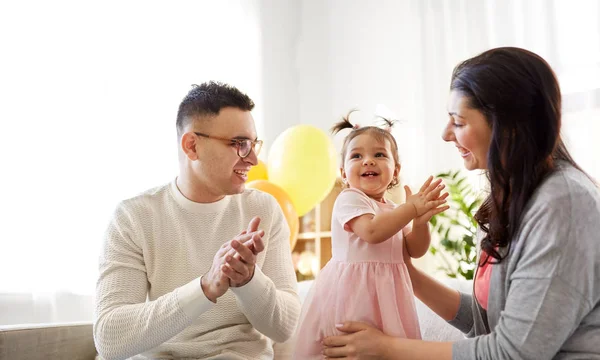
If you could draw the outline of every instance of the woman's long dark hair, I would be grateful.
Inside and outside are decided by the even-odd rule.
[[[492,130],[491,144],[487,156],[487,174],[492,190],[474,216],[485,235],[481,242],[482,250],[498,263],[505,257],[498,250],[509,247],[518,230],[525,207],[535,190],[548,175],[556,169],[557,160],[563,160],[581,170],[572,158],[560,136],[561,122],[561,93],[555,74],[547,62],[539,56],[524,49],[505,47],[487,51],[458,65],[452,75],[451,90],[457,91],[469,99],[469,106],[482,112],[486,118]]]

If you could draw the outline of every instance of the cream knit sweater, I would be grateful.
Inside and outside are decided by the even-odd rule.
[[[272,196],[249,188],[240,195],[228,196],[216,203],[202,204],[193,202],[182,196],[174,182],[149,191],[119,204],[107,230],[100,262],[100,272],[97,284],[94,329],[95,344],[101,356],[106,359],[156,359],[273,359],[272,341],[283,342],[295,332],[300,309],[289,244],[289,231],[281,210]],[[251,281],[243,287],[231,288],[215,304],[208,300],[201,289],[200,276],[208,271],[219,247],[245,229],[254,215],[261,218],[260,229],[264,230],[265,250],[258,255],[255,273]]]

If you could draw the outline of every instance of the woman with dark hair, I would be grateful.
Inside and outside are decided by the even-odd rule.
[[[600,193],[594,181],[580,169],[569,154],[561,138],[561,95],[557,79],[547,62],[534,53],[519,48],[497,48],[485,52],[458,65],[453,72],[449,100],[449,120],[442,136],[444,140],[455,144],[468,170],[482,169],[486,171],[490,184],[490,193],[475,216],[479,226],[479,257],[472,295],[463,294],[445,286],[407,262],[416,296],[440,316],[465,333],[468,338],[455,342],[433,342],[393,338],[363,323],[348,322],[337,327],[344,335],[326,338],[324,342],[324,354],[330,358],[372,359],[600,359]]]

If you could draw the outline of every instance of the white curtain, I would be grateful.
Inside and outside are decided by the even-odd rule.
[[[435,164],[439,167],[460,161],[452,147],[440,141],[440,131],[428,131],[432,129],[440,129],[447,118],[445,110],[446,98],[452,69],[458,62],[490,48],[501,46],[518,46],[534,51],[546,59],[557,73],[563,95],[564,126],[563,131],[575,157],[587,171],[600,179],[600,168],[591,155],[600,153],[600,148],[589,134],[600,134],[600,119],[598,112],[600,106],[600,2],[593,0],[568,1],[564,0],[514,0],[510,1],[480,0],[433,0],[415,2],[421,20],[415,38],[421,50],[421,71],[415,73],[416,83],[422,81],[423,87],[418,105],[419,119],[423,119],[424,141],[432,146],[424,159],[424,164]]]
[[[146,189],[172,180],[177,171],[175,122],[178,104],[193,84],[213,79],[232,83],[261,103],[261,44],[257,2],[241,0],[221,1],[133,2],[29,1],[3,2],[0,6],[0,155],[2,159],[0,213],[0,323],[49,322],[91,319],[90,300],[94,291],[98,256],[105,228],[117,202]],[[255,114],[259,131],[262,126],[260,116]]]
[[[447,119],[446,103],[451,73],[455,65],[464,60],[490,48],[501,46],[514,46],[526,48],[544,57],[554,68],[560,81],[564,99],[564,133],[575,157],[583,167],[595,176],[600,178],[600,168],[592,157],[593,152],[599,154],[600,148],[589,134],[599,134],[600,82],[600,4],[597,0],[566,1],[562,0],[507,1],[489,0],[416,0],[411,2],[411,15],[415,16],[404,29],[413,53],[398,63],[408,62],[404,65],[413,70],[407,83],[416,88],[412,95],[412,125],[406,126],[413,131],[408,133],[401,128],[397,131],[397,135],[406,146],[403,150],[416,158],[406,177],[414,185],[432,171],[440,171],[461,166],[461,161],[452,146],[441,141],[441,131]]]

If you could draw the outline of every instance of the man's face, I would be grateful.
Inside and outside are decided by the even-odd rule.
[[[196,137],[195,145],[197,157],[191,164],[194,181],[217,200],[227,195],[237,194],[244,191],[247,174],[251,167],[257,165],[257,155],[253,149],[246,158],[241,158],[238,154],[238,145],[228,139],[243,139],[256,140],[257,136],[254,121],[250,112],[231,107],[221,109],[217,117],[197,119],[193,122],[190,131],[204,134],[210,137],[191,135]]]

